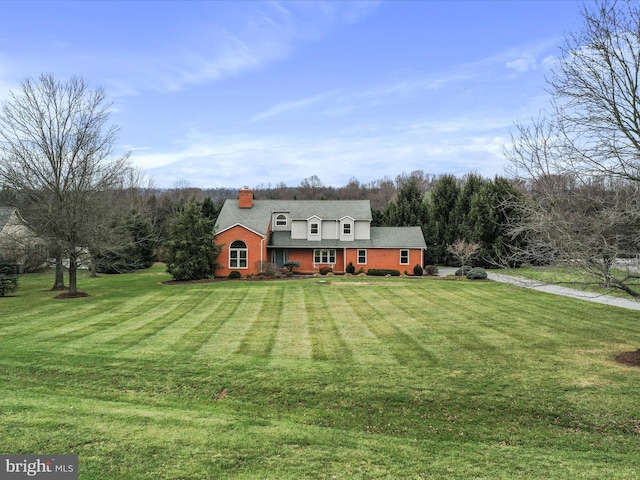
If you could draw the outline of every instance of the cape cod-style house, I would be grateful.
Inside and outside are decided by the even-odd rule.
[[[235,269],[243,275],[260,273],[261,266],[268,262],[281,266],[288,261],[299,261],[301,266],[295,271],[311,273],[328,266],[336,273],[344,273],[349,262],[353,264],[357,272],[361,269],[393,269],[413,274],[413,267],[417,264],[423,267],[423,257],[426,244],[420,227],[371,227],[372,217],[369,200],[255,200],[251,189],[245,187],[239,191],[238,199],[226,199],[216,222],[216,243],[223,246],[217,261],[222,267],[216,272],[216,276],[226,276]]]

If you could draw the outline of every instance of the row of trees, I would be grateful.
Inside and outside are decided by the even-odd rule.
[[[421,226],[427,243],[426,262],[433,264],[455,264],[460,258],[449,250],[454,243],[478,244],[476,263],[482,266],[497,266],[512,265],[517,262],[512,252],[522,246],[521,235],[512,235],[508,230],[508,226],[516,214],[521,194],[508,179],[497,177],[491,181],[476,174],[470,174],[460,179],[452,175],[443,175],[430,182],[424,182],[424,175],[403,177],[396,199],[390,201],[384,210],[374,212],[374,224],[385,226]]]

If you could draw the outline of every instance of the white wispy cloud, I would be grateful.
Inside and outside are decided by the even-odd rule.
[[[298,100],[282,102],[274,105],[265,111],[257,113],[250,118],[251,123],[267,119],[285,113],[298,110],[335,98],[338,93],[337,91],[331,91],[329,92],[321,93],[310,97],[304,98]]]
[[[432,173],[450,172],[461,175],[472,170],[486,176],[492,176],[505,170],[502,146],[508,139],[505,127],[509,121],[501,118],[468,119],[460,117],[441,122],[433,120],[416,123],[407,123],[390,128],[386,125],[369,125],[346,132],[334,132],[305,138],[267,135],[225,137],[201,136],[197,144],[191,144],[168,155],[145,154],[133,157],[138,166],[145,167],[158,186],[170,187],[177,181],[190,178],[192,187],[234,187],[283,182],[292,186],[312,175],[318,175],[325,184],[343,185],[353,176],[365,182],[388,176],[392,178],[401,173],[420,169]]]
[[[456,95],[453,90],[464,91],[471,85],[484,82],[494,83],[504,78],[512,81],[515,77],[507,77],[511,71],[520,74],[536,70],[540,65],[546,71],[556,58],[545,54],[553,43],[550,39],[537,44],[508,49],[479,60],[458,65],[436,72],[410,72],[393,74],[395,78],[370,85],[359,85],[343,89],[317,93],[298,99],[292,99],[277,103],[265,110],[254,114],[250,119],[251,123],[314,108],[314,115],[343,116],[352,114],[359,110],[393,104],[403,100],[419,97],[429,92],[444,91],[449,88],[449,95]]]
[[[354,22],[376,9],[377,2],[334,2],[289,3],[285,5],[279,2],[258,2],[240,10],[244,16],[233,26],[221,25],[212,20],[207,24],[204,20],[199,32],[180,32],[164,43],[166,48],[156,50],[155,54],[132,52],[125,61],[132,71],[128,78],[129,88],[120,87],[122,92],[135,92],[140,84],[162,92],[181,90],[191,85],[198,85],[233,77],[246,72],[258,70],[286,58],[307,42],[317,39],[327,34],[336,24]]]

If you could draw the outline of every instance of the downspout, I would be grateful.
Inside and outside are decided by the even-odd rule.
[[[264,263],[264,249],[265,251],[264,242],[266,241],[266,237],[262,237],[264,238],[260,241],[260,266],[261,272],[259,273],[263,273]]]

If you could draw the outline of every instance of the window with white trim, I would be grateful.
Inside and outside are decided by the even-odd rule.
[[[287,217],[283,214],[278,214],[276,218],[276,226],[287,226]]]
[[[244,269],[248,268],[248,252],[247,245],[242,240],[237,240],[232,242],[229,248],[229,268],[240,269]]]
[[[336,249],[314,249],[314,263],[319,264],[336,264]]]
[[[365,249],[359,249],[357,252],[357,263],[360,264],[366,264],[367,262],[367,250]]]
[[[315,222],[311,222],[313,223],[310,223],[310,234],[313,235],[318,235],[319,233],[319,223]]]
[[[352,225],[349,223],[344,223],[343,226],[343,235],[351,235],[352,229]]]
[[[409,250],[403,249],[401,250],[400,251],[400,264],[404,265],[408,265],[409,263]]]

